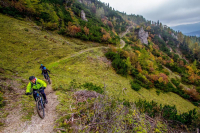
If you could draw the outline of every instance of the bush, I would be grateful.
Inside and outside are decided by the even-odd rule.
[[[155,87],[159,89],[164,91],[165,92],[170,92],[175,89],[171,83],[169,82],[166,84],[165,85],[162,81],[161,84],[159,81],[155,81],[154,84]]]
[[[132,77],[137,77],[138,73],[139,74],[138,70],[133,68],[132,70],[131,68],[131,74],[130,75],[134,76]]]
[[[131,84],[131,88],[136,91],[138,91],[142,88],[141,87],[138,83],[136,83],[133,81],[131,81],[130,84]]]
[[[128,73],[127,68],[128,70],[128,67],[125,61],[121,59],[118,57],[119,58],[115,58],[112,63],[113,68],[116,70],[117,74],[119,74],[123,76],[126,76]]]
[[[116,58],[118,54],[114,52],[107,52],[105,55],[106,57],[112,61]]]
[[[176,87],[178,87],[180,83],[180,80],[172,78],[171,81]]]
[[[192,110],[191,110],[188,112],[180,114],[177,113],[177,110],[175,106],[165,105],[164,107],[161,105],[159,105],[155,102],[154,101],[148,102],[145,100],[138,99],[140,100],[136,102],[135,101],[136,106],[143,112],[141,113],[146,113],[152,117],[154,117],[158,116],[158,115],[162,117],[166,120],[168,120],[172,121],[172,125],[180,125],[185,124],[189,127],[190,126],[196,122],[197,114],[196,109]]]
[[[102,87],[95,85],[92,83],[90,83],[86,82],[86,83],[82,85],[84,87],[88,89],[89,90],[96,91],[98,93],[102,94],[104,92]]]
[[[4,106],[5,104],[3,96],[3,94],[4,93],[0,92],[0,108]]]
[[[160,93],[160,90],[156,90],[156,93],[159,97]]]

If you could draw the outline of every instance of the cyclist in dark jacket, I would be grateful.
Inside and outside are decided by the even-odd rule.
[[[48,76],[49,78],[48,71],[49,73],[51,72],[47,69],[46,68],[45,66],[42,71],[42,75],[43,74],[45,79],[47,79]],[[47,77],[46,78],[46,76],[47,76]]]
[[[41,65],[39,69],[43,70],[45,66],[42,64]],[[42,73],[41,72],[41,74],[42,74]]]
[[[44,88],[44,89],[39,92],[42,94],[42,95],[44,99],[45,103],[49,103],[48,102],[46,98],[46,93],[45,95],[44,90],[47,86],[47,84],[43,81],[39,79],[34,77],[35,76],[30,76],[29,78],[30,82],[28,83],[26,91],[26,95],[30,95],[31,93],[31,87],[33,90],[33,96],[36,101],[36,99],[37,93],[35,91],[39,89]]]

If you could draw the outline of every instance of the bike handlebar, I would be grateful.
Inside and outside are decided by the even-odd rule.
[[[38,92],[43,90],[47,88],[44,87],[42,87],[39,89],[34,91],[37,91]],[[30,95],[34,92],[33,91],[30,93],[25,93],[26,95]]]

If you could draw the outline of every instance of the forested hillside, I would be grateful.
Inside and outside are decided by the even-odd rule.
[[[55,131],[64,132],[154,132],[181,131],[194,131],[200,127],[200,61],[200,37],[190,36],[185,36],[180,32],[175,31],[160,22],[155,22],[147,20],[140,15],[129,15],[124,12],[117,11],[108,4],[97,0],[2,0],[0,3],[0,42],[1,47],[0,52],[1,61],[0,66],[0,105],[1,109],[0,124],[2,131],[8,125],[5,119],[9,116],[8,109],[12,110],[20,107],[23,115],[22,120],[28,121],[32,119],[34,105],[32,97],[22,95],[26,87],[28,76],[33,75],[43,79],[38,68],[40,64],[45,64],[52,72],[52,87],[58,97],[59,104],[56,109],[57,116],[55,124]],[[119,46],[121,41],[125,41],[125,46],[121,48]],[[20,99],[17,103],[11,99]]]

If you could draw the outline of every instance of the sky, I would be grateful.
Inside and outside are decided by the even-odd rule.
[[[147,20],[149,20],[157,22],[158,20],[164,25],[170,26],[171,27],[179,25],[196,23],[200,22],[200,0],[98,0],[105,3],[109,3],[109,6],[121,12],[126,12],[126,14],[130,14],[141,15]]]

